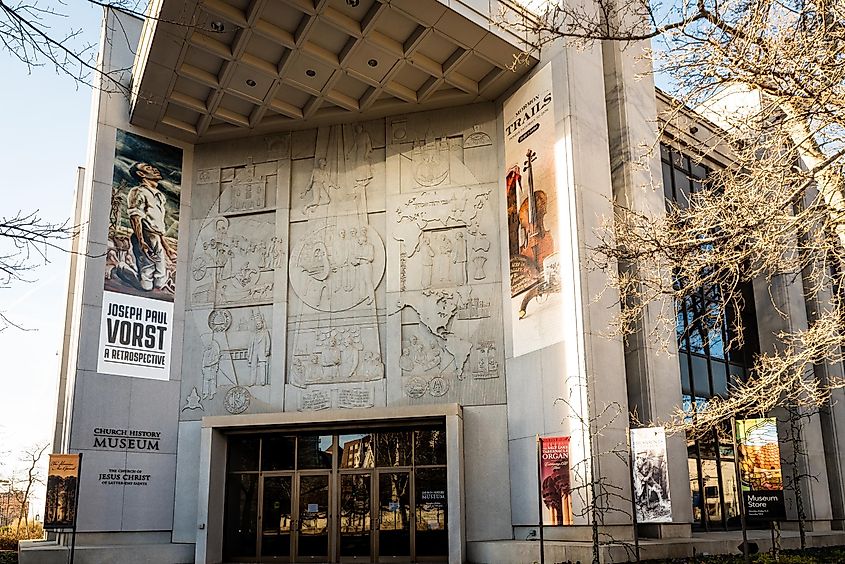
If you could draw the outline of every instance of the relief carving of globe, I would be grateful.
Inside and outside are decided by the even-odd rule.
[[[304,303],[317,310],[327,312],[337,312],[344,311],[363,303],[375,307],[375,290],[384,275],[385,263],[385,251],[382,239],[373,227],[355,222],[344,223],[328,223],[310,232],[293,245],[290,256],[289,273],[292,288]]]

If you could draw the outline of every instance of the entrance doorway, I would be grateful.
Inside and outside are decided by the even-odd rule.
[[[445,427],[441,424],[408,428],[382,429],[360,433],[235,434],[229,435],[224,525],[224,557],[226,562],[365,562],[376,563],[445,562],[448,557]]]

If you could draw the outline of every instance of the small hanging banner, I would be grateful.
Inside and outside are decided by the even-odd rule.
[[[663,427],[651,427],[631,429],[631,445],[632,453],[634,498],[636,510],[636,519],[637,523],[662,522],[671,522],[672,518],[668,473],[665,432]]]
[[[749,521],[779,521],[785,519],[785,505],[776,418],[736,420],[736,437],[740,470],[742,495],[746,511],[746,516]]]
[[[570,458],[569,453],[570,437],[551,437],[539,438],[540,446],[540,468],[541,492],[543,503],[543,525],[572,525],[571,491],[570,478]]]
[[[77,511],[79,475],[81,463],[81,454],[49,454],[49,462],[45,510],[43,528],[47,530],[66,529],[75,528]]]

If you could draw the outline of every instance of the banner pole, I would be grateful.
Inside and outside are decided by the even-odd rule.
[[[734,461],[737,488],[740,500],[740,512],[742,533],[743,543],[742,542],[744,560],[746,564],[750,563],[750,559],[747,534],[747,524],[744,491],[743,493],[740,465],[740,455],[738,449],[736,435],[736,421],[735,417],[731,417],[731,430],[734,453]]]
[[[628,441],[629,459],[629,475],[631,491],[631,507],[632,513],[633,535],[635,550],[636,561],[640,562],[640,550],[637,515],[636,499],[634,473],[634,458],[633,453],[631,431],[629,427],[626,432]]]
[[[543,515],[542,478],[542,440],[539,435],[536,435],[537,461],[538,493],[538,510],[539,532],[540,558],[540,564],[545,564],[544,557],[544,533],[543,526],[544,522]]]
[[[75,498],[75,507],[72,534],[70,557],[70,564],[74,564],[76,535],[77,529],[77,521],[79,505],[79,493],[81,478],[82,457],[84,453],[79,453],[79,464],[77,472],[77,476]]]

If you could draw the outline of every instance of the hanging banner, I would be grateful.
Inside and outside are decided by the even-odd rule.
[[[505,173],[510,271],[511,308],[514,356],[518,356],[563,340],[562,323],[560,264],[561,237],[555,156],[556,138],[551,65],[547,65],[505,101],[503,109],[505,128],[504,148],[506,168]]]
[[[43,528],[47,530],[66,529],[74,528],[76,523],[79,475],[81,462],[81,454],[49,454],[46,497]]]
[[[539,439],[540,445],[540,469],[541,491],[543,502],[543,525],[572,525],[571,489],[570,480],[570,437],[547,437]]]
[[[663,427],[631,429],[631,444],[634,497],[636,512],[636,519],[638,523],[660,522],[671,522],[672,518],[666,446],[665,432]]]
[[[740,468],[741,487],[747,519],[753,521],[777,521],[785,519],[785,507],[776,418],[736,420],[736,438]]]
[[[113,174],[99,346],[98,372],[103,373],[165,380],[169,379],[179,218],[182,150],[118,129]]]

